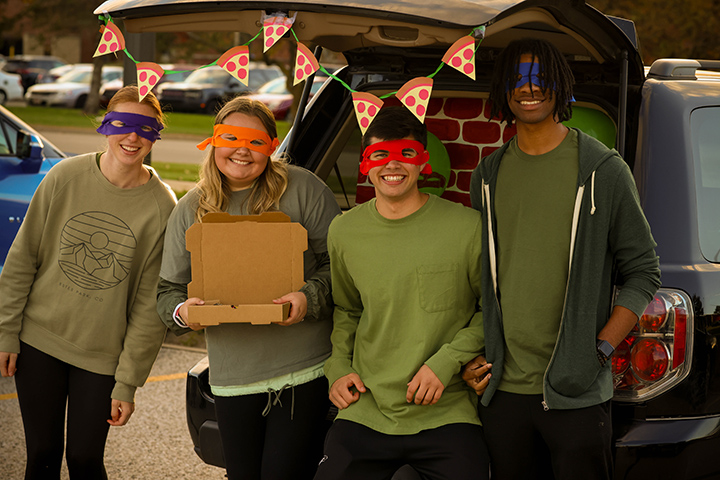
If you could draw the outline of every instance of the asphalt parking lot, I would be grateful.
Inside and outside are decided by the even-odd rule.
[[[194,452],[192,442],[187,429],[185,417],[185,372],[205,355],[202,351],[181,349],[166,346],[161,349],[147,384],[136,392],[136,409],[128,424],[122,427],[111,427],[105,452],[105,465],[110,479],[130,480],[189,479],[220,480],[225,478],[225,470],[204,464]],[[13,378],[0,378],[0,480],[20,480],[24,477],[25,457],[24,435]],[[63,466],[61,479],[68,479],[67,469]]]

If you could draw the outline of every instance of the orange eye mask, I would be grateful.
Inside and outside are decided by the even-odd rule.
[[[429,163],[429,154],[425,147],[422,143],[414,140],[401,139],[401,140],[382,141],[368,146],[363,153],[360,172],[366,176],[372,168],[384,165],[393,160],[418,166],[426,164],[420,173],[427,174],[433,172]],[[414,156],[406,156],[407,153],[414,154]]]
[[[197,145],[197,149],[204,150],[210,143],[215,147],[224,147],[239,148],[244,147],[268,156],[272,155],[278,146],[280,141],[276,138],[272,139],[266,132],[260,130],[221,124],[216,124],[214,127],[213,135]]]

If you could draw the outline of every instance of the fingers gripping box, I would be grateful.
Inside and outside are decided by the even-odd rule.
[[[186,232],[186,248],[191,254],[192,280],[188,287],[188,298],[197,297],[205,300],[206,304],[201,306],[190,306],[188,310],[188,323],[198,323],[204,325],[217,325],[221,323],[240,323],[267,324],[284,321],[288,317],[290,303],[275,305],[272,300],[300,289],[304,284],[303,252],[307,249],[307,232],[302,225],[290,222],[290,217],[281,212],[267,212],[260,215],[235,216],[227,213],[209,213],[202,217],[201,222],[193,224]]]

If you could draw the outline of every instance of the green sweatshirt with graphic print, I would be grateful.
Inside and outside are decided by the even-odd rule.
[[[460,377],[461,367],[481,351],[483,343],[482,314],[479,308],[480,292],[481,219],[477,211],[431,195],[426,204],[418,211],[404,218],[395,220],[386,219],[377,212],[374,200],[356,207],[333,221],[327,238],[335,305],[332,354],[325,364],[325,371],[331,385],[342,376],[356,372],[367,389],[354,404],[340,411],[337,418],[353,421],[385,434],[410,434],[454,423],[479,424],[476,408],[477,396]],[[445,387],[440,400],[434,405],[417,405],[406,401],[407,385],[423,365],[429,366]]]
[[[156,294],[166,222],[175,204],[175,194],[153,174],[147,184],[129,189],[118,188],[105,178],[96,162],[100,153],[91,153],[64,160],[50,170],[33,197],[26,216],[9,252],[0,277],[0,351],[22,354],[20,341],[73,366],[98,374],[114,376],[116,383],[111,395],[113,399],[132,402],[136,388],[144,384],[162,344],[166,329],[156,311]]]

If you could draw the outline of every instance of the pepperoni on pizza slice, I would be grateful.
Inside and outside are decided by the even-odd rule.
[[[295,62],[294,81],[293,85],[296,85],[304,80],[319,69],[319,64],[316,58],[304,44],[298,42],[297,46],[297,50]]]
[[[139,96],[140,101],[150,92],[164,74],[164,69],[157,64],[152,62],[141,62],[136,65],[137,71],[137,80]]]
[[[474,80],[475,80],[475,41],[473,37],[469,36],[464,36],[455,42],[447,51],[443,57],[442,61]]]
[[[93,57],[99,56],[120,51],[125,49],[125,40],[119,28],[113,22],[108,22],[102,29],[101,39]]]
[[[250,62],[249,51],[249,47],[245,45],[234,47],[226,51],[219,59],[217,63],[219,66],[245,85],[248,86],[248,80],[249,74],[248,67]]]
[[[433,84],[433,80],[428,77],[418,77],[409,81],[398,90],[396,97],[422,122],[424,122],[424,118],[427,111],[427,107],[429,102]]]
[[[366,92],[353,92],[352,95],[354,107],[358,123],[363,135],[381,108],[384,102],[376,96]]]

